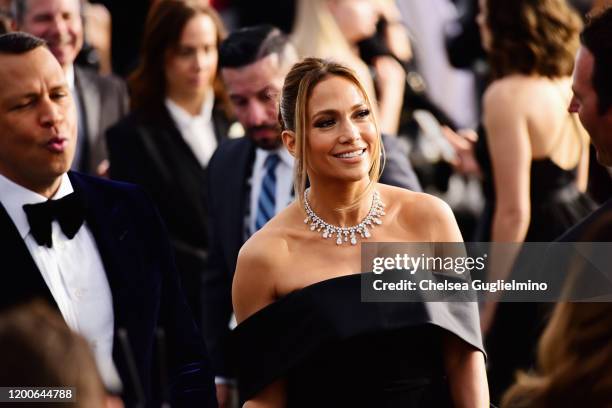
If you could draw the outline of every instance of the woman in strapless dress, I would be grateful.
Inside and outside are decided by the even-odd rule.
[[[284,145],[295,158],[295,191],[297,200],[271,220],[244,245],[239,255],[233,286],[233,302],[238,325],[234,332],[234,351],[241,398],[247,407],[489,407],[488,390],[476,303],[464,302],[361,302],[361,241],[394,242],[461,242],[462,238],[450,208],[435,197],[377,183],[381,165],[381,137],[368,95],[352,70],[336,63],[310,57],[294,66],[285,81],[280,102],[280,117]]]

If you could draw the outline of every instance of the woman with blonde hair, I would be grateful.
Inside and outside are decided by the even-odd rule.
[[[361,241],[369,238],[381,242],[461,242],[462,238],[450,208],[435,197],[377,183],[381,165],[381,137],[370,100],[355,72],[340,64],[314,58],[308,58],[294,66],[286,77],[280,103],[280,120],[284,145],[295,158],[295,190],[297,199],[250,238],[240,251],[232,291],[235,314],[239,324],[234,333],[239,388],[246,407],[451,407],[488,407],[488,392],[476,305],[472,303],[438,303],[435,307],[418,302],[361,302],[361,275]]]
[[[557,305],[549,324],[540,340],[538,354],[538,370],[534,373],[520,375],[516,384],[505,394],[501,404],[502,408],[532,408],[585,407],[612,407],[612,323],[612,303],[561,303]]]
[[[381,56],[376,59],[374,66],[376,80],[374,82],[368,67],[359,57],[358,42],[374,35],[379,17],[383,11],[379,0],[298,0],[297,5],[292,40],[302,57],[332,58],[356,70],[371,99],[376,100],[383,133],[397,135],[405,88],[405,72],[399,63],[390,56]]]

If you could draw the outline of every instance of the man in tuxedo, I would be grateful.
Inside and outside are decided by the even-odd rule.
[[[89,341],[106,384],[111,388],[120,377],[127,406],[146,400],[146,406],[152,406],[154,399],[170,399],[174,407],[216,406],[206,351],[183,297],[164,228],[154,207],[139,187],[112,182],[68,171],[74,156],[77,134],[77,118],[76,109],[62,68],[40,39],[24,33],[0,35],[0,173],[0,257],[3,263],[0,290],[0,310],[40,297],[58,309],[66,323]]]
[[[121,119],[128,112],[128,100],[126,87],[122,80],[113,76],[101,76],[94,70],[74,65],[75,60],[83,45],[84,36],[80,4],[80,0],[14,0],[13,5],[14,29],[32,34],[45,40],[49,48],[64,70],[70,89],[74,94],[79,122],[78,132],[79,136],[72,169],[96,175],[106,174],[108,166],[106,145],[104,136],[106,129]]]
[[[210,162],[208,177],[210,258],[204,281],[204,329],[215,372],[219,402],[223,404],[229,392],[228,384],[232,374],[227,362],[227,351],[230,319],[232,315],[231,286],[238,252],[243,243],[269,219],[284,208],[294,199],[292,190],[293,158],[282,145],[278,120],[278,102],[285,76],[298,58],[294,48],[280,30],[271,26],[255,26],[233,32],[220,46],[219,59],[223,79],[237,118],[246,132],[245,137],[228,141],[220,145]],[[420,191],[420,185],[409,162],[393,137],[382,136],[386,154],[386,166],[380,182]],[[275,194],[269,194],[270,186],[274,186]]]
[[[578,52],[574,69],[573,80],[573,87],[574,95],[569,107],[570,112],[577,113],[583,125],[588,132],[597,152],[597,159],[603,166],[612,166],[612,79],[609,74],[612,70],[612,7],[592,18],[587,24],[581,35],[581,46]],[[612,200],[608,200],[597,210],[562,236],[559,240],[568,242],[577,241],[612,241]]]

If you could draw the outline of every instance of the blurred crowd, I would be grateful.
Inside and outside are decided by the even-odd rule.
[[[228,407],[237,405],[235,380],[231,365],[230,332],[235,325],[230,288],[241,244],[296,197],[292,183],[294,160],[282,146],[278,102],[285,76],[293,64],[308,56],[333,59],[355,70],[376,110],[387,158],[382,182],[439,196],[452,207],[465,241],[520,242],[552,242],[612,197],[612,169],[591,143],[589,122],[578,118],[581,103],[571,80],[584,22],[606,9],[608,1],[604,0],[129,0],[0,0],[0,32],[23,31],[44,39],[63,69],[77,106],[78,144],[71,170],[140,185],[154,201],[167,230],[185,295],[210,353],[219,405]],[[612,310],[608,304],[562,304],[545,308],[529,304],[490,304],[481,307],[481,324],[486,346],[491,402],[505,407],[612,406],[611,350]],[[62,325],[39,305],[29,306],[30,322],[17,311],[0,319],[0,356],[17,340],[4,336],[40,337]],[[65,384],[80,384],[97,403],[112,407],[117,401],[101,394],[98,374],[76,380],[73,372]],[[83,373],[91,369],[91,356],[80,358],[82,338],[75,338],[76,346],[57,344],[47,352],[81,361]],[[103,406],[83,402],[78,406]]]

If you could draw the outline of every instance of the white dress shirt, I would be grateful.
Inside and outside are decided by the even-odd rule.
[[[30,228],[23,205],[41,203],[47,201],[45,197],[23,187],[0,175],[0,200],[25,243],[68,326],[86,338],[89,342],[105,384],[113,390],[121,385],[112,357],[114,326],[114,316],[111,291],[95,240],[88,226],[84,223],[72,240],[64,235],[57,220],[52,221],[52,249],[38,244],[30,232]],[[63,174],[59,189],[51,199],[59,199],[73,192],[73,188],[67,174]]]
[[[215,136],[212,114],[214,103],[214,92],[211,90],[206,97],[202,106],[201,111],[197,116],[193,116],[168,98],[165,101],[166,106],[180,133],[198,160],[202,167],[206,167],[212,155],[217,147],[217,140]]]
[[[257,213],[258,201],[261,190],[261,186],[265,172],[264,166],[267,157],[271,154],[278,154],[280,160],[275,170],[276,180],[275,209],[275,215],[284,209],[293,199],[292,190],[293,192],[293,175],[294,159],[284,146],[274,150],[266,150],[259,148],[256,149],[255,158],[251,182],[250,209],[249,227],[252,235],[255,231],[255,222]]]

